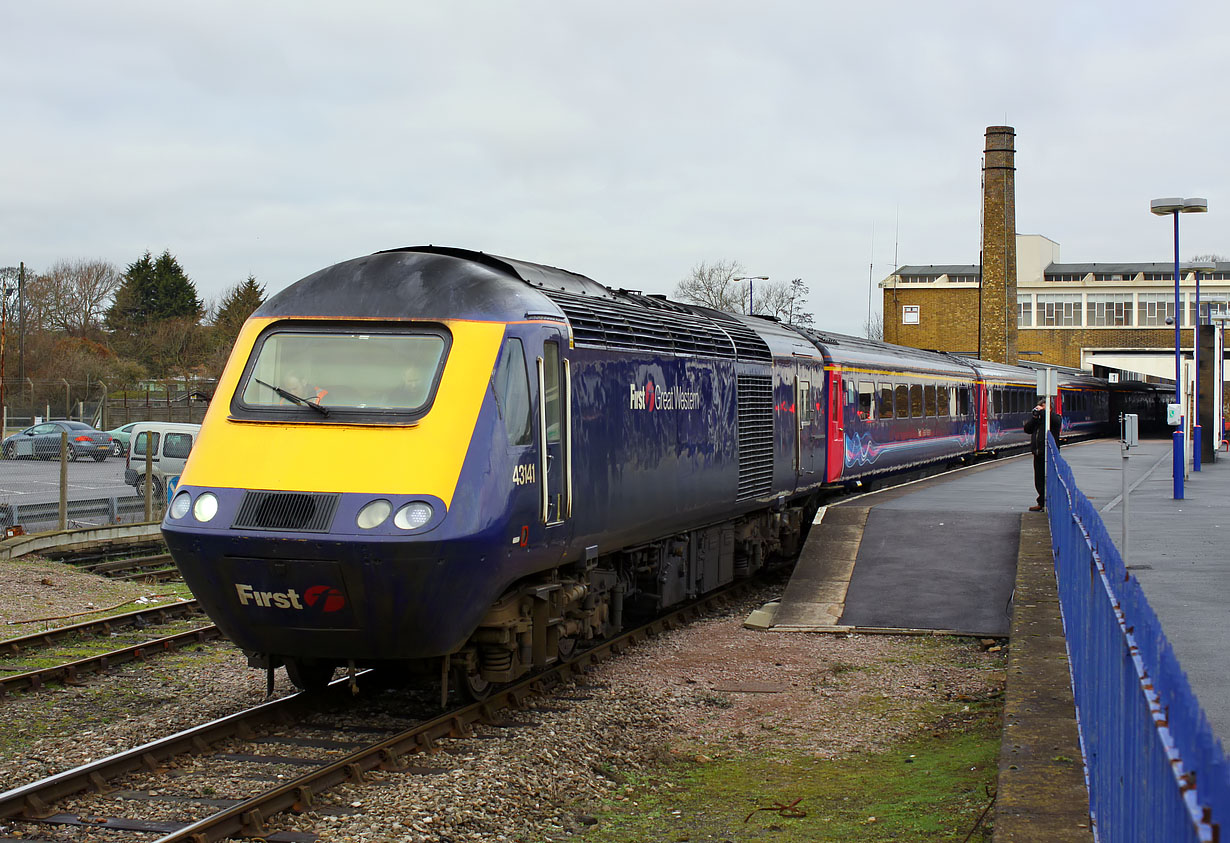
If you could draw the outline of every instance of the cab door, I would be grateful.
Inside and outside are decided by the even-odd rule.
[[[541,352],[535,362],[536,391],[538,396],[537,410],[538,471],[540,478],[539,520],[548,543],[566,543],[569,537],[568,525],[572,515],[573,487],[572,464],[572,404],[570,363],[565,352],[566,340],[557,329],[549,329],[545,331]]]

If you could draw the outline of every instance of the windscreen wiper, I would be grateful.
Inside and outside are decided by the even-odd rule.
[[[255,382],[272,390],[280,397],[293,403],[309,407],[326,417],[328,417],[330,413],[329,409],[318,404],[305,399],[290,392],[282,388],[265,382],[256,378],[252,378]]]

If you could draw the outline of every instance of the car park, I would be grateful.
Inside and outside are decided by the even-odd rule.
[[[122,457],[126,455],[129,448],[132,429],[141,422],[131,422],[106,432],[112,437],[112,448],[111,453],[113,456]]]
[[[112,451],[112,438],[108,433],[100,431],[85,423],[71,420],[53,420],[37,424],[4,439],[0,446],[0,451],[6,459],[59,459],[62,433],[67,433],[68,459],[73,460],[83,457],[91,457],[97,461],[104,461]]]

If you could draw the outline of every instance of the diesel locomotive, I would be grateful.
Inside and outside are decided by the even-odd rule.
[[[473,696],[620,628],[626,615],[657,612],[755,571],[774,555],[790,556],[801,545],[825,490],[905,469],[1023,445],[1036,382],[1034,371],[822,332],[801,331],[768,319],[734,315],[607,286],[566,270],[461,249],[418,247],[381,252],[328,267],[288,287],[254,312],[238,338],[162,526],[167,545],[190,587],[216,624],[261,668],[283,666],[300,688],[322,686],[339,666],[380,665],[450,674]],[[1110,420],[1105,382],[1069,375],[1062,386],[1063,424],[1073,432],[1097,431]]]

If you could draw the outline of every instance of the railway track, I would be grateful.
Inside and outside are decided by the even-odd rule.
[[[150,628],[203,616],[195,599],[163,606],[153,607],[0,641],[0,698],[13,691],[37,690],[52,682],[74,683],[84,675],[104,670],[127,662],[142,661],[160,654],[172,652],[187,644],[200,643],[221,637],[220,631],[213,624],[205,624],[169,635],[151,638]],[[66,659],[49,666],[28,668],[29,662],[44,659],[43,653],[51,649],[89,641],[106,636],[135,640],[132,644],[79,658]]]
[[[536,697],[545,696],[559,679],[584,673],[590,665],[657,634],[697,618],[748,588],[743,582],[573,656],[532,677],[498,690],[482,702],[454,706],[445,711],[422,695],[415,709],[400,701],[392,712],[383,709],[380,694],[352,696],[352,691],[378,688],[381,679],[374,671],[335,681],[324,694],[285,697],[0,794],[0,820],[17,823],[9,833],[27,832],[44,837],[53,825],[163,834],[158,843],[214,841],[236,836],[295,843],[313,840],[316,836],[297,832],[270,832],[267,821],[279,813],[313,810],[320,794],[379,769],[426,776],[441,770],[411,762],[434,752],[441,741],[469,736],[476,725],[485,724],[504,730],[535,727],[534,723],[514,719]],[[142,816],[116,816],[117,807],[124,808]],[[221,796],[219,782],[226,782],[227,792]]]
[[[165,581],[180,578],[172,558],[160,540],[145,541],[122,543],[107,542],[99,546],[67,551],[50,551],[43,554],[55,561],[73,565],[83,571],[117,579],[133,581]]]

